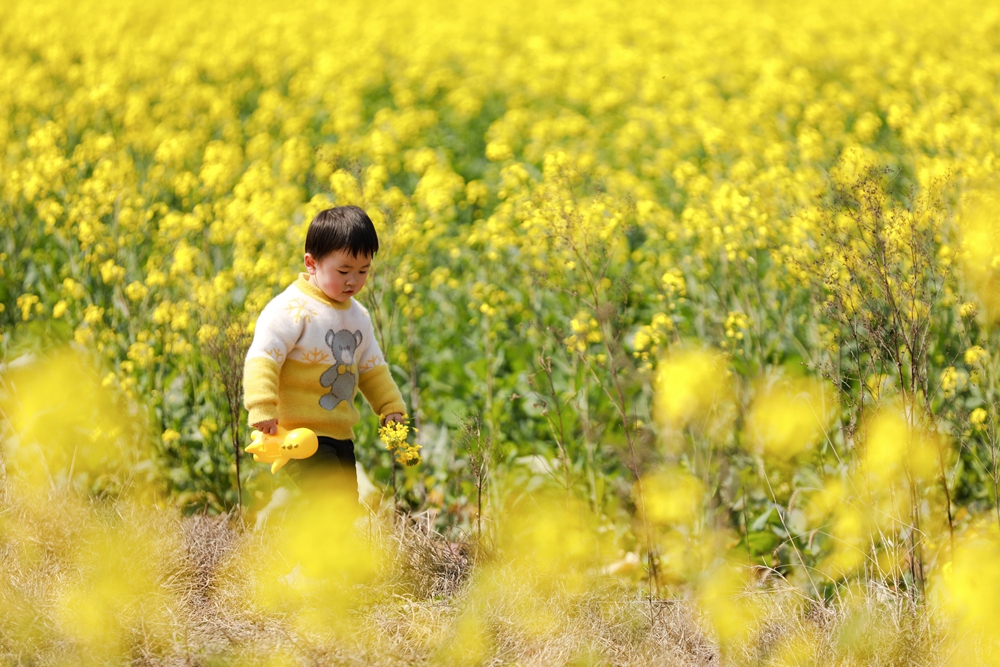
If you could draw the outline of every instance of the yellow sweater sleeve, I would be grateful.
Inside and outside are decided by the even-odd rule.
[[[359,378],[359,388],[375,413],[381,417],[396,412],[406,414],[406,407],[400,392],[393,379],[386,364],[379,364],[374,368],[361,374]]]
[[[245,406],[249,412],[249,422],[251,426],[260,422],[278,418],[278,383],[280,368],[276,361],[268,357],[251,357],[246,360],[244,368],[244,400]]]

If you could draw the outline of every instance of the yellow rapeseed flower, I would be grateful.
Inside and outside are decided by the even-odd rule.
[[[407,422],[388,421],[385,425],[379,428],[379,436],[385,446],[393,455],[397,462],[410,466],[416,465],[421,462],[420,450],[421,446],[416,443],[407,443],[410,428]]]

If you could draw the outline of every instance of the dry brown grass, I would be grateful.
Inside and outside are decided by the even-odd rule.
[[[566,596],[559,604],[542,598],[530,603],[558,611],[558,622],[544,633],[533,632],[520,615],[534,590],[531,578],[506,570],[492,580],[502,582],[484,594],[483,573],[501,560],[495,552],[475,552],[470,542],[447,541],[420,518],[376,516],[357,524],[385,555],[375,577],[357,596],[347,634],[303,630],[290,606],[263,604],[247,570],[273,550],[277,532],[250,529],[236,516],[181,516],[172,510],[121,502],[94,502],[56,491],[24,497],[5,491],[0,496],[0,557],[5,566],[0,582],[0,663],[13,665],[114,664],[151,665],[412,665],[416,664],[619,665],[934,665],[942,661],[944,635],[927,615],[885,589],[876,589],[838,604],[822,604],[780,587],[750,592],[759,616],[752,632],[740,644],[720,647],[696,598],[650,601],[637,595],[632,584],[599,577],[586,592]],[[146,558],[166,596],[158,627],[150,626],[149,616],[120,609],[121,649],[110,662],[88,658],[82,639],[68,635],[59,615],[65,587],[88,577],[85,555],[97,525],[121,539],[127,557]],[[461,619],[474,612],[482,622],[485,650],[467,659],[454,659]],[[154,541],[141,549],[129,540]]]

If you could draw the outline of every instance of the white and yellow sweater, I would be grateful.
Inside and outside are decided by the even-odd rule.
[[[267,304],[259,316],[244,367],[244,392],[250,425],[273,419],[286,429],[308,427],[320,435],[341,439],[354,439],[353,426],[361,419],[353,401],[359,388],[375,412],[381,416],[396,412],[405,413],[405,405],[377,343],[368,311],[353,299],[341,304],[329,298],[316,286],[308,282],[308,274],[301,273],[296,281]]]

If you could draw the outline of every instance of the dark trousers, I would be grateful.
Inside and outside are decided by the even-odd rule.
[[[356,463],[353,440],[341,440],[319,435],[317,452],[309,458],[290,461],[286,468],[293,480],[303,492],[310,495],[326,492],[336,492],[356,501],[358,494]]]

